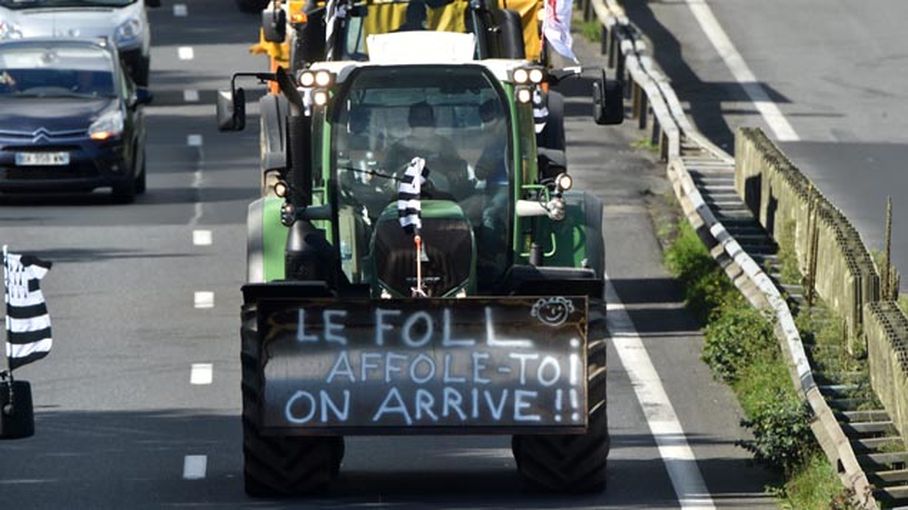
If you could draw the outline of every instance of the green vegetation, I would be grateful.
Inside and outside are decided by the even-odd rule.
[[[576,25],[584,38],[591,42],[599,43],[601,40],[602,32],[602,24],[595,18],[588,21],[581,21]]]
[[[644,150],[655,153],[659,152],[659,145],[652,142],[652,140],[648,137],[644,137],[630,144],[632,148],[639,150]]]
[[[705,340],[702,357],[718,378],[731,384],[747,417],[742,424],[750,429],[754,437],[740,445],[753,453],[756,460],[780,475],[780,481],[767,489],[779,498],[785,507],[803,509],[849,508],[848,494],[819,448],[810,430],[810,411],[796,393],[790,374],[775,337],[771,319],[749,305],[710,256],[700,239],[683,217],[675,218],[675,228],[665,227],[663,218],[658,219],[660,234],[669,233],[665,255],[666,266],[685,287],[685,296],[689,310],[706,323]],[[808,313],[799,318],[802,332],[812,340],[830,344],[829,355],[823,358],[824,363],[851,368],[843,357],[844,349],[831,349],[837,337],[839,347],[843,346],[841,325]],[[801,282],[796,259],[783,253],[780,259],[789,266],[787,277],[794,283]],[[789,238],[780,244],[790,244],[792,229],[787,229]]]

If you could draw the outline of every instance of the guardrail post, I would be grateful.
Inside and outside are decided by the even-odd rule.
[[[582,0],[583,2],[582,6],[583,10],[583,20],[586,22],[590,21],[592,17],[592,9],[591,0]]]
[[[653,123],[652,132],[650,138],[650,142],[651,146],[655,146],[660,145],[661,150],[661,126],[658,117],[654,115],[653,119]]]
[[[600,34],[600,54],[604,55],[608,52],[609,32],[605,25],[601,25]],[[612,67],[610,59],[608,67]]]
[[[635,81],[631,80],[631,90],[632,112],[632,118],[637,119],[640,114],[641,93],[641,89]]]
[[[669,147],[668,138],[664,131],[661,134],[659,141],[659,148],[660,160],[664,162],[669,160],[668,155]]]
[[[638,127],[642,130],[646,129],[648,113],[647,99],[647,95],[641,90],[640,94],[640,113]]]
[[[609,31],[608,55],[607,64],[609,68],[615,68],[617,64],[617,43],[618,39],[617,34],[617,25]],[[620,75],[620,72],[615,73]]]

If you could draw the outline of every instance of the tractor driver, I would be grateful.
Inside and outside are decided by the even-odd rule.
[[[408,113],[409,136],[394,143],[388,150],[385,169],[393,173],[402,174],[404,167],[415,157],[421,157],[426,160],[426,164],[429,169],[430,186],[437,195],[432,198],[459,200],[468,195],[473,186],[468,178],[466,162],[458,153],[451,139],[438,133],[434,109],[429,103],[424,101],[410,105]]]

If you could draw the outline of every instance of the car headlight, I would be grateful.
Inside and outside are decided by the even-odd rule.
[[[139,38],[142,34],[143,26],[142,22],[137,18],[130,18],[124,22],[117,28],[116,33],[115,40],[118,46],[132,42]]]
[[[90,138],[97,141],[103,141],[118,137],[122,134],[124,127],[124,119],[122,113],[117,111],[104,114],[92,123],[88,130]]]
[[[4,21],[0,20],[0,40],[11,39],[15,39],[22,38],[22,33],[20,27],[8,21]]]

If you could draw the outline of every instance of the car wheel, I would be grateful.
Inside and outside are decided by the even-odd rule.
[[[134,83],[138,86],[143,87],[147,87],[149,83],[150,69],[150,57],[141,57],[132,72],[132,78]]]
[[[143,148],[142,157],[142,161],[140,169],[137,175],[135,181],[135,190],[137,194],[141,194],[145,193],[146,189],[146,178],[147,174],[146,167],[147,167],[146,162],[145,152]]]

